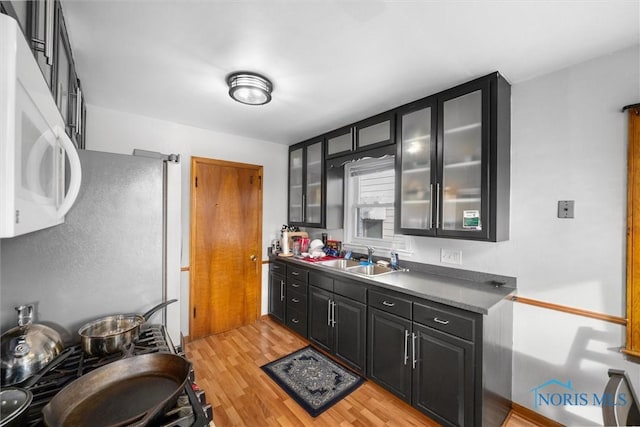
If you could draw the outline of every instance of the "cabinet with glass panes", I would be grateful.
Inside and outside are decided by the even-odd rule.
[[[288,223],[292,225],[310,227],[322,227],[324,218],[323,212],[324,202],[323,198],[324,190],[323,178],[324,174],[324,142],[321,138],[291,147],[289,154],[289,204]]]
[[[400,211],[396,226],[402,233],[407,234],[491,241],[507,240],[509,235],[510,103],[510,85],[499,73],[494,73],[407,105],[398,110],[397,142],[397,205]]]

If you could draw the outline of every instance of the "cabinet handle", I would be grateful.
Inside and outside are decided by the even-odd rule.
[[[300,300],[296,298],[292,298],[291,302],[292,301],[294,303],[299,303],[300,301]]]
[[[444,325],[450,324],[448,320],[443,320],[436,317],[432,320],[434,320],[434,322]]]
[[[405,367],[407,365],[408,357],[408,341],[409,331],[407,330],[405,330],[405,334],[404,351],[404,363]]]
[[[394,307],[395,305],[395,303],[393,303],[387,302],[386,300],[382,302],[382,304],[388,307]]]
[[[296,324],[300,323],[298,322],[300,321],[294,318],[292,318],[291,321],[292,323]]]
[[[333,300],[332,303],[332,325],[334,328],[336,323],[337,323],[335,319],[335,310],[336,304]]]
[[[300,273],[298,272],[293,271],[291,274],[294,276],[299,276]]]
[[[351,130],[352,147],[352,151],[358,150],[357,149],[357,140],[356,142],[357,136],[355,127],[352,127]]]
[[[284,284],[285,286],[284,280],[281,280],[280,283],[280,291],[281,301],[284,301]]]
[[[414,333],[412,333],[412,369],[415,369],[417,360],[416,359],[416,343],[417,335]]]
[[[293,283],[290,285],[294,288],[299,288],[300,286],[299,284]]]
[[[431,212],[434,212],[433,211],[433,183],[430,183],[430,196],[429,205],[431,208]],[[433,227],[433,214],[431,213],[429,216],[429,229],[432,229]]]
[[[331,301],[329,298],[328,303],[328,308],[327,317],[328,321],[327,325],[330,326],[331,326]]]
[[[77,88],[76,97],[76,124],[75,122],[76,127],[75,130],[77,135],[81,135],[82,123],[81,125],[82,119],[82,112],[81,114],[82,106],[82,93],[79,87]]]
[[[302,196],[302,219],[301,217],[302,222],[306,222],[306,196],[304,193]]]
[[[440,214],[439,210],[440,206],[440,185],[441,184],[437,183],[436,188],[436,228],[440,228]]]
[[[54,32],[54,0],[46,0],[45,31],[45,48],[44,52],[48,66],[53,64],[53,54]]]

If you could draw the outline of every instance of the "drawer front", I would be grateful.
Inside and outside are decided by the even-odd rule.
[[[270,271],[277,274],[282,275],[286,275],[286,266],[284,263],[275,261],[270,264]]]
[[[287,276],[296,280],[306,283],[307,281],[308,272],[306,269],[296,266],[292,265],[288,265],[286,269],[287,272]]]
[[[430,327],[470,341],[474,341],[474,329],[476,319],[446,310],[422,304],[414,303],[414,321]]]
[[[355,282],[349,282],[338,280],[334,280],[334,293],[341,295],[362,303],[366,303],[366,286],[362,284]]]
[[[309,274],[309,283],[312,285],[330,292],[333,292],[334,288],[334,279],[330,277],[323,274],[311,271]]]
[[[307,319],[305,314],[301,312],[294,310],[287,310],[286,319],[286,325],[299,334],[307,338]]]
[[[288,278],[286,282],[287,289],[288,293],[290,291],[306,295],[307,291],[307,283],[303,282],[289,278]]]
[[[291,310],[291,309],[305,313],[307,312],[307,298],[306,294],[299,293],[294,291],[288,291],[286,296],[287,302],[287,310]]]
[[[411,319],[412,303],[410,300],[397,296],[384,293],[369,289],[368,305],[393,314],[409,319]]]

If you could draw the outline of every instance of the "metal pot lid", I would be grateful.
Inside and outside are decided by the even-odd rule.
[[[22,414],[27,409],[31,403],[33,396],[31,392],[27,390],[18,388],[5,388],[0,391],[0,427],[9,424]]]

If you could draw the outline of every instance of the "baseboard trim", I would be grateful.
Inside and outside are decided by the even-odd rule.
[[[516,415],[529,421],[536,425],[548,427],[564,427],[564,425],[548,418],[528,408],[518,404],[512,401],[512,413],[508,418],[512,415]]]

